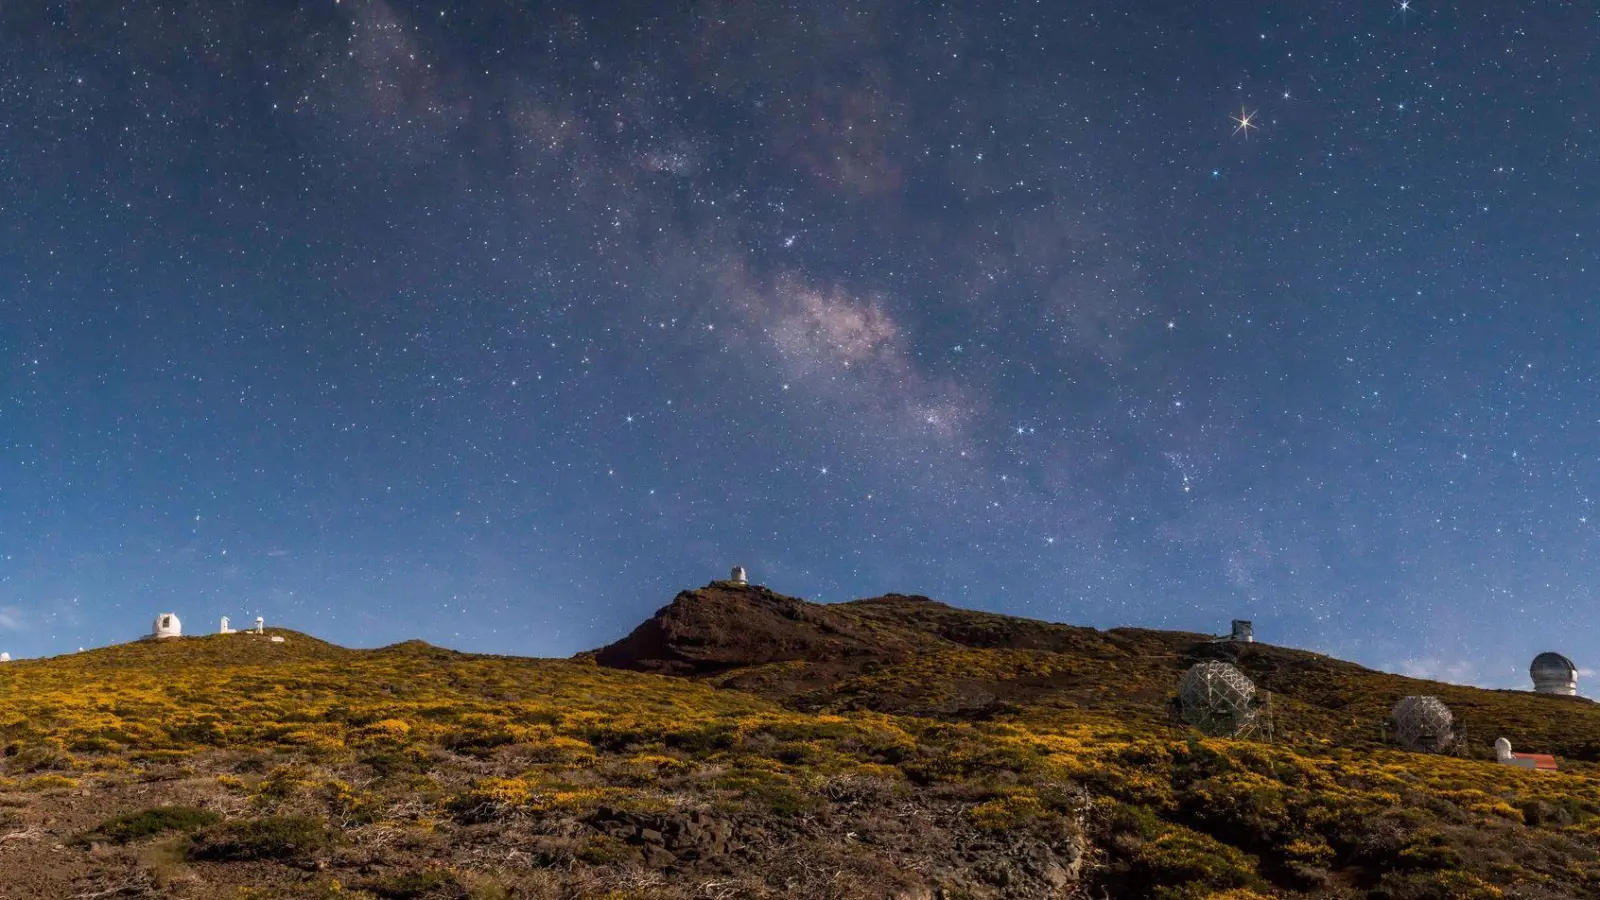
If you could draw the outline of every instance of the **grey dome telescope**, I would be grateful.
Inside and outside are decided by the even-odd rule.
[[[1535,692],[1540,693],[1573,696],[1577,695],[1577,668],[1571,660],[1561,654],[1553,652],[1544,652],[1535,657],[1530,667],[1530,674],[1533,681]]]

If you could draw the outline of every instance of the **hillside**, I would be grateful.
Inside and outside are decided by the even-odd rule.
[[[1470,900],[1600,897],[1600,709],[1584,701],[1420,683],[1289,648],[1203,644],[1203,636],[1131,629],[1100,631],[973,612],[902,595],[825,606],[719,581],[682,595],[620,642],[570,661],[472,656],[412,642],[371,651],[343,649],[293,631],[137,643],[0,667],[0,898],[511,898],[1123,898],[1251,900],[1268,897]],[[1274,742],[1205,739],[1175,725],[1168,706],[1179,672],[1194,659],[1225,654],[1273,694]],[[1441,695],[1468,725],[1467,757],[1404,754],[1379,742],[1379,722],[1405,693]],[[1487,743],[1503,733],[1520,747],[1560,754],[1564,772],[1538,773],[1487,762]]]
[[[1273,692],[1279,742],[1330,742],[1349,747],[1381,745],[1383,724],[1397,699],[1410,694],[1437,695],[1449,705],[1468,736],[1486,756],[1496,736],[1566,758],[1570,768],[1600,772],[1600,705],[1583,699],[1514,691],[1487,691],[1378,672],[1320,654],[1265,644],[1213,643],[1208,635],[1129,628],[1104,631],[955,608],[924,597],[895,594],[833,605],[813,604],[759,587],[716,581],[702,589],[684,592],[623,640],[595,652],[597,662],[617,668],[698,676],[710,682],[779,700],[797,709],[828,712],[863,709],[967,721],[1003,720],[1038,725],[1088,716],[1108,716],[1153,729],[1170,725],[1169,703],[1181,673],[1197,661],[1214,658],[1235,664],[1260,688]]]

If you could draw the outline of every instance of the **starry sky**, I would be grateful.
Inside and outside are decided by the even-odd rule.
[[[215,0],[160,4],[25,0],[0,6],[0,650],[31,657],[134,638],[170,610],[194,633],[256,617],[358,647],[419,637],[460,650],[562,656],[614,640],[684,589],[724,576],[734,563],[777,591],[829,602],[895,591],[1053,621],[1224,632],[1231,617],[1253,618],[1260,638],[1407,673],[1493,686],[1524,686],[1534,653],[1559,649],[1587,670],[1600,656],[1600,37],[1591,2],[1110,3],[674,2],[573,3]]]

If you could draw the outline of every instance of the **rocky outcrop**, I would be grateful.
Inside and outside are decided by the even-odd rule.
[[[637,864],[655,868],[716,858],[728,854],[735,831],[733,823],[704,810],[695,810],[649,813],[602,806],[586,820],[590,827],[619,841],[631,848]]]
[[[708,675],[732,669],[795,660],[817,663],[893,658],[909,654],[918,642],[893,633],[865,634],[851,615],[836,608],[778,594],[763,587],[716,581],[701,589],[680,592],[673,601],[623,639],[595,652],[594,658],[601,666],[678,675]]]

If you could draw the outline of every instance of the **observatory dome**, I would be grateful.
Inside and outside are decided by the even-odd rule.
[[[1534,683],[1534,690],[1539,693],[1567,695],[1577,695],[1577,668],[1571,660],[1561,654],[1553,652],[1544,652],[1535,657],[1530,667],[1530,674]]]
[[[169,638],[181,636],[181,622],[175,613],[160,613],[153,622],[152,636],[156,638]]]

